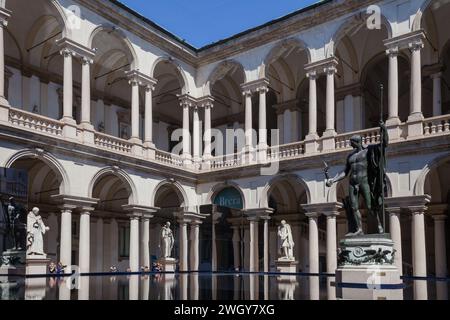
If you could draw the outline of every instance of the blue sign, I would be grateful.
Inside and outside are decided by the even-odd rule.
[[[214,204],[219,206],[224,207],[235,209],[243,209],[243,201],[241,195],[239,191],[233,187],[227,187],[221,191],[217,194],[214,200]]]

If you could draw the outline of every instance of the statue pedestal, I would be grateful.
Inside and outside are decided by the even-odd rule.
[[[404,285],[401,280],[399,271],[394,264],[395,252],[392,241],[389,234],[377,234],[375,235],[365,235],[346,238],[340,241],[340,247],[338,259],[338,267],[336,271],[336,298],[341,299],[368,300],[399,300],[403,299],[403,291]]]
[[[277,272],[281,273],[285,273],[287,274],[292,273],[292,274],[297,272],[297,269],[298,261],[279,258],[281,259],[279,259],[275,261]],[[293,278],[295,282],[295,276],[282,274],[277,277],[277,281],[283,281],[292,282]]]
[[[21,251],[17,250],[9,249],[1,254],[0,259],[0,275],[25,275],[25,260],[26,252],[22,250]]]
[[[176,270],[176,266],[178,262],[175,258],[161,258],[159,261],[159,262],[162,266],[162,271],[165,272],[175,272]]]
[[[26,274],[29,275],[41,275],[45,276],[47,273],[47,269],[50,262],[50,259],[45,255],[27,255],[26,258]]]

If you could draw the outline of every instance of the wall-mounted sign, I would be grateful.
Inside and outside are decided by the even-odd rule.
[[[230,208],[235,209],[243,209],[243,200],[241,195],[239,191],[233,187],[227,187],[218,193],[214,199],[213,203],[218,206]]]

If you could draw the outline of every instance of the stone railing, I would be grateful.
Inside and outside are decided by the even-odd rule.
[[[287,159],[300,156],[304,154],[305,147],[304,141],[300,142],[270,147],[268,150],[267,157],[268,161]]]
[[[112,136],[102,133],[96,132],[94,136],[94,141],[95,145],[101,148],[121,153],[131,154],[132,146],[132,145],[129,141]]]
[[[182,167],[183,165],[183,159],[178,155],[163,151],[160,150],[156,150],[155,159],[156,161],[161,163],[178,167]]]
[[[242,157],[242,153],[237,153],[233,154],[225,155],[213,157],[207,160],[210,162],[210,168],[213,169],[217,169],[235,167],[239,166],[243,164]]]
[[[9,121],[12,125],[32,130],[51,135],[62,136],[62,129],[63,123],[57,120],[52,119],[47,117],[24,111],[19,109],[11,108],[9,112]]]
[[[450,115],[445,115],[436,117],[428,118],[424,120],[424,135],[426,136],[439,134],[448,133],[450,132]]]
[[[360,135],[362,138],[363,145],[375,144],[380,142],[380,130],[378,127],[369,129],[358,131],[342,134],[337,135],[335,138],[335,142],[336,150],[351,148],[350,141],[351,137],[355,135]]]

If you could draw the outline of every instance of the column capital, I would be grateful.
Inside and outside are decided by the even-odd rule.
[[[335,57],[334,56],[325,59],[306,64],[305,66],[305,70],[308,78],[314,77],[313,81],[317,75],[319,75],[323,73],[327,73],[332,72],[333,74],[335,73],[337,69],[336,68],[339,63],[339,60]]]
[[[89,65],[93,64],[94,60],[93,59],[89,57],[83,56],[81,59],[83,65]]]
[[[199,107],[202,108],[206,109],[208,108],[212,109],[214,106],[214,102],[215,100],[213,96],[209,95],[198,98],[197,102]]]
[[[315,215],[319,216],[319,215],[323,214],[328,217],[329,216],[339,216],[339,211],[343,206],[343,204],[339,202],[332,202],[328,203],[306,204],[302,204],[301,207],[306,211],[305,215],[309,217]]]
[[[447,219],[447,215],[443,214],[439,215],[432,215],[433,220],[436,221],[445,221]]]
[[[397,57],[399,53],[399,48],[397,46],[393,46],[386,49],[386,55],[390,57]]]
[[[435,216],[445,215],[449,208],[447,204],[433,204],[428,206],[427,213],[434,217]]]
[[[129,71],[125,72],[126,77],[129,79],[130,84],[135,85],[143,86],[147,87],[152,90],[157,83],[157,80],[141,72],[137,69],[134,69]]]
[[[60,49],[60,53],[65,56],[70,55],[77,58],[89,60],[93,60],[95,55],[95,50],[93,50],[65,37],[60,39],[59,39],[55,42]]]
[[[423,41],[426,37],[423,30],[419,30],[408,33],[399,36],[384,40],[383,42],[386,47],[389,51],[392,48],[393,52],[402,50],[407,49],[418,49],[423,47]]]
[[[8,23],[8,19],[11,17],[12,11],[9,10],[5,8],[0,7],[0,27],[7,27]]]
[[[178,97],[180,102],[180,106],[184,108],[185,107],[192,108],[196,106],[197,106],[197,99],[192,96],[188,94],[180,94],[182,95],[178,95]]]
[[[264,90],[268,90],[269,84],[269,80],[266,78],[262,78],[260,79],[254,80],[240,85],[244,95],[253,93],[254,92],[259,92]]]
[[[407,207],[410,212],[414,215],[415,214],[423,214],[427,209],[427,204],[430,202],[431,198],[429,195],[422,195],[420,196],[413,196],[409,197],[410,201],[408,207]]]
[[[306,72],[306,76],[309,80],[313,80],[313,81],[317,79],[318,75],[319,74],[315,71],[317,70],[310,70]]]
[[[77,208],[82,210],[85,209],[93,208],[98,203],[99,199],[74,196],[61,194],[57,195],[51,196],[52,200],[53,200],[58,204],[60,208],[67,208],[72,210],[77,209]]]
[[[266,219],[272,215],[274,211],[274,209],[270,208],[253,208],[255,209],[250,209],[244,210],[244,215],[247,216],[247,220],[251,221],[253,220]]]
[[[153,215],[153,213],[156,213],[158,209],[154,207],[143,206],[141,205],[128,204],[122,206],[122,209],[127,212],[130,212],[130,214],[137,214],[142,217],[150,217],[150,219]]]

